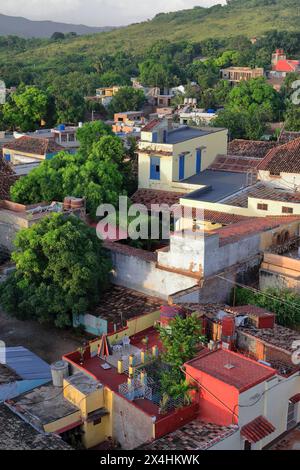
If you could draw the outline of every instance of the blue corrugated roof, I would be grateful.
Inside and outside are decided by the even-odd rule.
[[[32,352],[22,347],[7,347],[6,350],[6,363],[8,367],[16,372],[23,380],[27,380],[44,379],[51,380],[51,370],[49,365]]]

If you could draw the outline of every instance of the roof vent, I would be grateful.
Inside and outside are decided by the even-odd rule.
[[[229,370],[233,369],[236,367],[232,364],[229,363],[225,365],[224,368],[228,369]]]

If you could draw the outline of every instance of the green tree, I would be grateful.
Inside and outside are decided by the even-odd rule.
[[[300,107],[298,106],[290,106],[285,116],[285,130],[290,131],[300,131]]]
[[[53,323],[59,327],[71,326],[72,320],[72,315],[86,312],[90,307],[94,307],[99,300],[101,293],[108,285],[108,277],[111,266],[106,253],[103,249],[100,241],[89,227],[75,216],[66,217],[61,214],[53,214],[44,218],[30,228],[21,230],[17,235],[15,241],[15,250],[11,256],[16,264],[16,271],[0,286],[0,303],[9,314],[14,314],[23,319],[35,319],[41,322]]]
[[[2,112],[4,122],[12,129],[19,129],[25,132],[34,130],[40,127],[41,120],[46,117],[48,105],[48,95],[36,87],[30,86],[26,87],[20,86],[17,92],[13,93],[8,101],[3,106]]]
[[[99,120],[84,124],[81,128],[78,129],[77,134],[77,138],[80,143],[80,151],[83,155],[88,156],[91,150],[94,143],[98,142],[100,138],[106,135],[114,135],[112,131],[110,126]]]
[[[161,376],[161,384],[162,392],[167,394],[175,399],[179,397],[186,385],[185,377],[181,369],[184,363],[196,356],[199,346],[205,342],[205,338],[202,334],[202,323],[196,314],[184,318],[177,316],[170,324],[170,328],[158,327],[163,348],[162,360],[171,368],[167,372],[163,372]]]
[[[145,96],[142,90],[135,89],[131,87],[122,87],[113,97],[109,105],[109,111],[111,115],[118,112],[135,111],[141,110],[142,107],[145,102]]]

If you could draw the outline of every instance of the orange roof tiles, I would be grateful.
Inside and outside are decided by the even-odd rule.
[[[151,207],[151,204],[166,204],[171,205],[179,203],[179,199],[183,196],[183,194],[169,191],[158,190],[148,189],[138,189],[131,198],[132,202],[139,204],[144,204],[150,211]]]
[[[274,147],[278,146],[278,142],[266,141],[260,141],[240,139],[235,139],[229,143],[228,148],[228,155],[232,156],[239,156],[253,158],[264,158],[270,149],[274,148]]]
[[[154,120],[149,121],[149,123],[140,130],[143,132],[149,132],[157,126],[160,122],[160,120],[156,119],[152,119]]]
[[[279,173],[283,172],[288,173],[300,173],[300,138],[296,138],[298,139],[293,140],[274,149],[270,150],[258,167],[259,170],[261,170]]]
[[[64,150],[64,148],[56,143],[53,139],[39,138],[24,136],[19,138],[14,141],[9,143],[4,146],[4,149],[10,149],[37,155],[43,156],[47,154],[52,153],[58,152]]]
[[[245,156],[223,155],[218,155],[213,163],[209,167],[210,170],[212,170],[238,172],[244,173],[251,170],[256,170],[261,160],[257,158],[250,158]]]
[[[251,422],[241,428],[241,435],[247,440],[251,443],[256,443],[263,439],[274,432],[276,428],[263,416],[259,416]]]

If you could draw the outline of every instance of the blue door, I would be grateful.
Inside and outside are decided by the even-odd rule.
[[[196,152],[196,174],[199,174],[201,171],[201,167],[202,153],[201,149],[197,149]]]
[[[160,180],[160,158],[158,157],[151,157],[150,160],[150,179],[153,180]]]
[[[180,155],[179,160],[179,180],[183,180],[184,179],[185,169],[185,155]]]
[[[157,143],[158,141],[158,134],[157,132],[153,132],[152,135],[152,141],[153,143]]]

